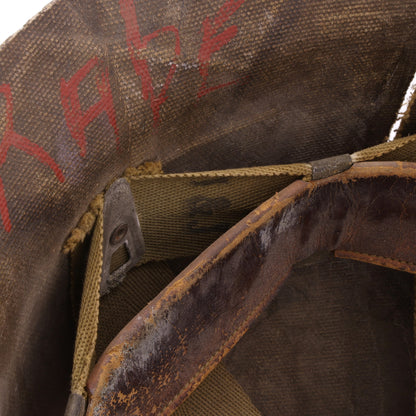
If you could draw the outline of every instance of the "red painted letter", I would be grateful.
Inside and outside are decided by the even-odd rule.
[[[146,49],[149,42],[164,33],[170,33],[174,35],[175,41],[175,60],[180,54],[180,41],[178,29],[173,26],[166,26],[150,34],[143,37],[141,36],[136,16],[136,12],[133,0],[120,0],[120,12],[125,22],[126,32],[126,38],[131,60],[135,69],[136,73],[141,79],[143,98],[150,101],[151,108],[153,113],[154,126],[158,124],[160,119],[160,109],[162,105],[167,99],[167,92],[177,67],[175,62],[171,63],[165,82],[161,89],[160,93],[156,97],[148,63],[145,58],[140,58],[141,52]]]
[[[6,100],[6,122],[4,135],[0,143],[0,168],[6,161],[10,147],[13,147],[22,151],[37,159],[38,161],[47,166],[53,171],[60,182],[64,182],[64,177],[60,169],[56,163],[44,149],[38,145],[32,142],[28,139],[16,133],[13,129],[13,100],[11,88],[8,84],[0,85],[0,94],[3,94]],[[7,201],[2,179],[0,177],[0,216],[4,227],[7,232],[11,231],[12,226],[7,205]]]
[[[64,111],[69,131],[80,147],[80,155],[85,158],[87,143],[85,132],[86,127],[97,117],[104,112],[107,114],[110,123],[113,128],[118,142],[119,136],[116,120],[116,116],[113,103],[113,99],[109,79],[109,74],[107,69],[101,72],[100,76],[96,80],[97,88],[101,99],[93,105],[87,111],[82,111],[78,93],[78,88],[80,84],[91,71],[100,64],[100,60],[96,57],[87,62],[68,82],[64,79],[61,79],[61,101]]]
[[[198,56],[199,64],[199,71],[203,79],[202,83],[199,90],[198,99],[213,91],[239,82],[239,80],[229,82],[211,87],[208,86],[207,81],[209,74],[209,64],[212,54],[220,50],[224,45],[232,40],[238,34],[238,29],[236,25],[233,25],[218,34],[218,32],[238,9],[243,4],[245,0],[228,0],[220,9],[214,17],[212,18],[208,16],[204,21],[202,30],[203,34],[202,44],[200,48]]]

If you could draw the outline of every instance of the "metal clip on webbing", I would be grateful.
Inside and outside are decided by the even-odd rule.
[[[312,168],[312,172],[311,179],[316,180],[324,179],[337,174],[341,173],[345,171],[351,167],[353,163],[351,156],[348,154],[345,154],[310,162]]]
[[[103,262],[102,277],[100,291],[101,296],[105,295],[113,288],[122,282],[129,270],[138,264],[144,253],[144,240],[136,210],[133,196],[131,192],[129,182],[125,179],[119,179],[110,186],[105,195],[103,211]],[[119,250],[123,250],[124,247],[129,259],[115,270],[111,270],[113,255]]]

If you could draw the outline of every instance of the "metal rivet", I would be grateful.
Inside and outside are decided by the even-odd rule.
[[[128,228],[127,224],[121,224],[113,231],[110,238],[110,242],[112,245],[116,245],[120,243],[123,240],[127,233],[128,229]]]

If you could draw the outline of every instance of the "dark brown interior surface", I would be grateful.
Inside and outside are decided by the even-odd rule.
[[[413,415],[414,405],[413,275],[359,262],[334,258],[329,252],[312,256],[296,266],[273,302],[223,362],[249,395],[253,403],[265,416],[288,415],[322,416],[343,415]]]
[[[166,262],[152,262],[140,267],[133,268],[128,274],[121,284],[112,290],[110,294],[106,295],[101,299],[98,336],[96,348],[96,355],[98,359],[113,339],[134,316],[138,313],[168,285],[173,280],[176,275]],[[182,260],[178,260],[175,264],[181,264]]]
[[[305,161],[358,150],[380,142],[388,132],[415,69],[416,43],[415,32],[416,0],[291,0],[229,0],[133,0],[57,0],[0,49],[0,84],[10,88],[9,107],[13,104],[12,113],[6,112],[7,97],[0,93],[0,143],[7,123],[18,135],[41,147],[59,166],[64,176],[62,183],[50,169],[33,156],[12,146],[0,171],[11,221],[11,231],[0,228],[0,413],[8,415],[56,415],[63,412],[69,388],[75,331],[70,302],[70,280],[67,257],[59,250],[93,198],[129,166],[139,166],[143,161],[161,159],[165,171],[201,170]],[[97,81],[101,76],[111,90],[117,130],[109,121],[108,113],[102,112],[85,127],[85,141],[76,135],[63,105],[62,82],[71,82],[84,111],[99,100]],[[143,82],[144,74],[135,69],[133,56],[144,58],[149,70],[151,86]],[[198,58],[213,39],[220,39],[225,33],[225,42],[203,59]],[[223,23],[204,41],[204,26],[216,19]],[[175,51],[175,34],[160,30],[175,26],[179,33],[180,51]],[[137,28],[133,49],[127,31],[127,26]],[[231,81],[227,87],[205,91],[203,87],[214,87]],[[175,63],[176,70],[169,82],[167,76]],[[146,86],[153,91],[153,97],[146,97]]]
[[[229,371],[235,376],[254,404],[265,416],[284,415],[412,415],[414,406],[413,278],[410,274],[355,261],[334,258],[331,253],[324,252],[313,256],[297,265],[272,303],[244,337],[223,361]],[[168,263],[162,262],[134,269],[119,287],[102,300],[97,355],[101,354],[111,340],[149,301],[153,299],[191,259],[178,259]]]

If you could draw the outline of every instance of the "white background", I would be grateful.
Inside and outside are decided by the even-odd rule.
[[[44,8],[52,0],[0,0],[0,44],[4,42],[9,37],[22,28],[24,24]]]

